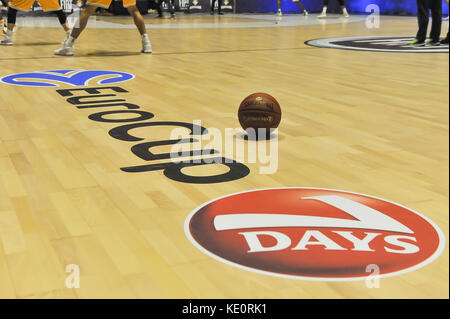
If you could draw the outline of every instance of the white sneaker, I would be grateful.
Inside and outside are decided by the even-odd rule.
[[[73,30],[68,30],[70,31],[66,31],[66,39],[65,40],[60,43],[63,44],[64,44],[66,40],[68,40],[71,34],[71,31]]]
[[[304,9],[303,14],[304,16],[308,16],[308,12],[305,10]]]
[[[149,39],[147,37],[145,40],[145,37],[142,41],[142,47],[143,47],[141,51],[141,53],[152,53],[152,47]]]
[[[8,36],[6,33],[4,37],[1,41],[0,39],[0,45],[4,45],[9,46],[13,45],[12,36]]]
[[[62,48],[55,50],[54,53],[55,55],[66,56],[72,56],[74,55],[73,48],[73,43],[68,39],[66,39],[63,44]]]
[[[349,18],[349,16],[348,12],[344,12],[343,15],[344,18]]]
[[[282,13],[280,9],[276,14],[278,16],[282,16]]]
[[[324,12],[323,12],[318,16],[316,17],[320,19],[322,18],[325,18],[326,17],[326,13]]]

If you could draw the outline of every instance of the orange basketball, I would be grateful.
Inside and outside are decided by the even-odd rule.
[[[272,129],[277,128],[281,119],[281,109],[279,104],[275,98],[268,94],[264,93],[253,93],[245,98],[241,103],[238,112],[239,121],[243,129],[253,128],[256,131],[261,128],[265,128],[268,133]]]

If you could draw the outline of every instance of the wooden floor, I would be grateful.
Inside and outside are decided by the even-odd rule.
[[[52,54],[64,38],[60,28],[20,27],[16,30],[14,47],[0,47],[0,76],[16,73],[60,69],[115,70],[136,74],[136,79],[118,85],[131,92],[126,95],[127,101],[155,114],[156,120],[190,122],[201,119],[203,127],[239,127],[236,114],[239,104],[247,94],[262,91],[271,94],[280,102],[283,114],[279,132],[279,169],[274,175],[259,175],[257,164],[247,164],[253,173],[239,181],[209,185],[193,185],[172,181],[158,171],[139,174],[123,173],[119,168],[144,163],[130,152],[130,143],[118,141],[107,135],[114,124],[95,122],[87,119],[92,110],[78,109],[56,93],[56,89],[0,85],[0,298],[449,298],[449,248],[433,263],[416,271],[382,280],[379,289],[367,289],[364,282],[318,282],[284,279],[245,271],[219,262],[202,253],[189,242],[184,233],[184,220],[194,208],[216,197],[256,188],[294,186],[338,189],[372,195],[396,202],[422,213],[438,224],[448,239],[449,177],[449,61],[448,54],[378,53],[317,48],[304,45],[305,41],[317,38],[364,35],[413,35],[416,30],[416,19],[389,17],[381,19],[381,29],[366,29],[364,22],[245,28],[149,28],[154,54],[140,55],[140,38],[136,29],[113,26],[130,24],[128,18],[103,18],[111,26],[87,29],[77,42],[75,57],[56,57]],[[81,288],[66,289],[66,267],[71,263],[81,267]],[[184,17],[180,15],[172,24],[211,22],[211,16]],[[139,132],[160,139],[168,137],[169,129],[142,128]],[[215,16],[213,22],[227,24],[238,19],[220,20]],[[147,24],[155,25],[155,20],[148,15]]]

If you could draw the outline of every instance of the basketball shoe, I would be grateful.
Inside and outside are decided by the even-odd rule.
[[[152,47],[149,39],[147,34],[144,34],[142,37],[142,48],[141,53],[152,53]]]
[[[65,56],[73,56],[74,54],[73,44],[74,42],[72,37],[70,35],[64,42],[62,47],[61,48],[54,51],[55,56],[56,55]]]
[[[12,31],[7,31],[2,40],[0,40],[0,45],[5,45],[9,46],[13,45],[12,36]]]

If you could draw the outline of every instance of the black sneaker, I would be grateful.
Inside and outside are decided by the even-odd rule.
[[[449,37],[448,36],[439,42],[442,44],[443,45],[449,45]]]
[[[224,15],[224,13],[223,12],[219,12],[219,15]]]
[[[214,15],[214,11],[212,11],[211,10],[210,15]]]

